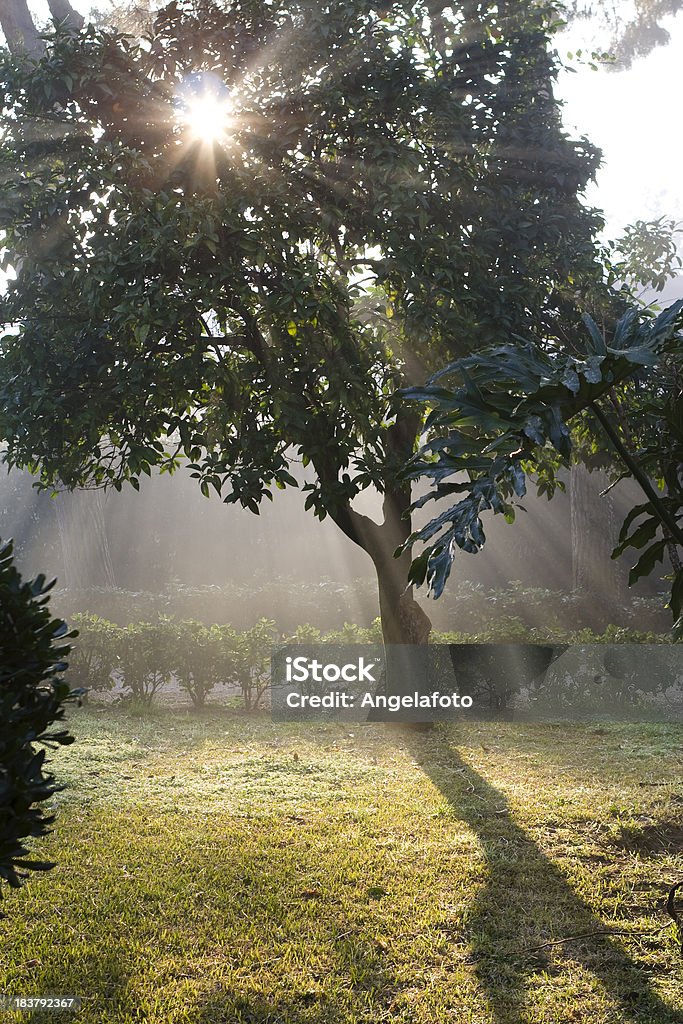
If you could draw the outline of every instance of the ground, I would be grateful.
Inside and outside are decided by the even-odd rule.
[[[406,1024],[563,1024],[567,1022],[665,1024],[683,1021],[682,949],[662,906],[669,886],[683,875],[682,728],[659,725],[560,726],[478,723],[415,736],[381,726],[284,726],[224,709],[200,715],[166,708],[143,715],[91,705],[70,715],[77,744],[54,754],[54,766],[68,787],[58,798],[56,832],[39,849],[59,865],[6,897],[0,928],[0,989],[13,994],[71,994],[83,996],[83,1008],[77,1015],[36,1013],[31,1021],[72,1020],[89,1024],[335,1024],[399,1022]],[[4,1012],[8,1024],[30,1016]]]

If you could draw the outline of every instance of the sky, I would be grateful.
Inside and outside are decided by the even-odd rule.
[[[683,60],[683,15],[661,20],[671,35],[670,43],[635,61],[630,70],[617,71],[600,68],[597,72],[573,63],[578,72],[561,71],[556,93],[565,101],[564,120],[569,129],[585,136],[603,151],[603,164],[596,183],[587,194],[588,200],[606,213],[608,238],[618,234],[625,226],[639,219],[649,220],[662,216],[683,221],[683,137],[678,126],[677,102],[680,94]],[[588,34],[587,26],[580,26],[558,39],[558,49],[561,55],[579,48]]]

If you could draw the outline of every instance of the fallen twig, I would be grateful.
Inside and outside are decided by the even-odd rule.
[[[525,954],[538,951],[538,950],[562,944],[571,941],[596,937],[609,937],[617,935],[622,935],[635,936],[656,934],[670,927],[668,923],[657,928],[637,930],[635,929],[606,929],[583,933],[575,934],[558,939],[545,942],[536,946],[524,948],[518,952]]]

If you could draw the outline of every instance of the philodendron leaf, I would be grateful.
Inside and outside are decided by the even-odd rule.
[[[614,347],[609,349],[600,328],[587,313],[584,317],[587,333],[586,352],[568,356],[522,339],[478,353],[453,363],[436,377],[455,379],[455,387],[411,389],[416,400],[431,400],[434,407],[426,422],[428,436],[425,444],[410,463],[410,479],[430,479],[434,498],[447,494],[448,479],[458,475],[449,488],[464,497],[419,530],[413,538],[426,544],[416,577],[426,579],[434,593],[442,591],[456,547],[475,553],[486,542],[479,516],[486,511],[512,518],[506,496],[525,494],[525,475],[539,466],[541,490],[550,497],[555,493],[542,472],[550,444],[566,464],[572,451],[572,427],[584,410],[599,408],[600,398],[635,375],[637,368],[659,366],[662,358],[683,363],[683,338],[676,332],[683,324],[683,299],[650,323],[636,308],[621,318],[614,333]],[[666,542],[658,535],[664,515],[680,517],[683,497],[678,495],[682,457],[671,451],[672,466],[652,475],[666,484],[667,495],[634,506],[625,519],[613,557],[619,557],[627,547],[645,548],[630,575],[630,583],[650,573],[663,558]],[[678,440],[683,436],[683,399],[680,408],[671,400],[664,410],[656,388],[648,399],[657,418],[657,431]],[[658,444],[652,440],[637,457],[658,457]],[[634,473],[632,461],[624,455],[622,476]],[[618,436],[600,421],[611,444],[617,448]],[[647,519],[633,529],[634,522],[646,512]],[[679,583],[672,604],[680,600]]]
[[[607,348],[604,337],[602,333],[593,319],[588,313],[584,313],[582,318],[592,342],[592,351],[599,355],[607,355]]]
[[[653,571],[655,564],[663,561],[666,543],[666,539],[661,539],[650,546],[641,556],[638,561],[631,569],[629,575],[629,586],[636,582],[639,578],[646,577]]]

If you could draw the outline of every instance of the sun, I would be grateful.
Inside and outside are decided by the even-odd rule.
[[[231,110],[229,103],[223,99],[210,93],[194,99],[188,106],[183,118],[191,137],[195,140],[205,143],[216,143],[226,138]]]
[[[214,75],[205,74],[200,76],[193,76],[185,81],[180,96],[180,120],[189,140],[207,145],[219,144],[227,141],[233,107],[228,89],[223,82]]]

